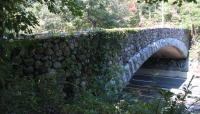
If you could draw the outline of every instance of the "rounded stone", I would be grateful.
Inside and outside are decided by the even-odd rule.
[[[56,70],[54,69],[49,69],[48,72],[50,75],[55,75],[56,74]]]
[[[32,74],[34,72],[34,68],[31,66],[27,67],[24,67],[24,73],[27,75]]]
[[[58,59],[58,61],[63,61],[64,59],[63,55],[62,57],[61,55]]]
[[[26,66],[30,66],[34,64],[34,59],[30,58],[26,58],[28,59],[24,59],[24,63]]]
[[[40,61],[36,61],[35,64],[35,68],[38,69],[44,64]]]
[[[19,56],[17,56],[12,59],[12,64],[17,65],[19,65],[22,61],[21,57]]]
[[[62,67],[61,63],[60,62],[56,62],[53,64],[53,68],[58,69]]]
[[[47,56],[42,56],[41,60],[44,61],[46,61],[50,58]]]
[[[60,49],[63,49],[67,47],[67,44],[65,42],[61,42],[59,45]]]
[[[66,46],[63,50],[63,55],[65,56],[69,56],[70,54],[70,49],[67,47]]]
[[[47,42],[46,41],[43,45],[44,49],[45,48],[49,47],[49,43]]]
[[[49,56],[47,55],[53,55],[54,53],[52,49],[48,48],[47,48],[45,52],[45,55]]]
[[[51,68],[52,66],[52,62],[50,61],[45,61],[44,64],[45,67]]]
[[[59,46],[57,45],[58,44],[54,45],[53,49],[55,53],[56,52],[59,50]]]
[[[63,51],[59,50],[56,52],[56,56],[60,57],[61,55],[62,57],[62,52]]]

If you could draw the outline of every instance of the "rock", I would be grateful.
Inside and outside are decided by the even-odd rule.
[[[67,71],[65,71],[65,77],[70,77],[70,73]]]
[[[37,69],[42,68],[40,67],[44,64],[40,61],[36,61],[35,64],[35,68]]]
[[[70,43],[69,45],[72,50],[75,48],[75,47],[74,43]]]
[[[75,75],[78,77],[81,76],[81,71],[79,70],[80,71],[76,71]]]
[[[23,66],[21,65],[13,65],[13,67],[15,74],[19,76],[23,76]]]
[[[40,47],[36,49],[36,54],[40,54],[40,55],[44,54],[44,53],[46,50],[44,48]]]
[[[36,61],[35,66],[37,76],[38,75],[45,73],[47,73],[49,68],[50,68],[50,64],[52,63],[48,63],[48,61],[43,62],[41,61]],[[49,65],[49,66],[48,67],[48,65]]]
[[[81,61],[85,61],[86,59],[86,55],[79,55],[78,57]]]
[[[48,73],[51,75],[55,75],[56,74],[56,70],[54,69],[49,69]]]
[[[58,44],[60,41],[60,39],[57,39],[53,41],[55,42],[53,43]]]
[[[48,60],[51,61],[52,61],[52,56],[48,56]]]
[[[12,61],[13,66],[14,65],[18,65],[22,63],[22,60],[20,56],[17,56],[13,58]]]
[[[30,52],[31,56],[35,56],[37,54],[37,50],[36,49],[32,49]]]
[[[38,54],[34,56],[34,59],[39,60],[41,60],[42,57],[43,56]]]
[[[62,57],[62,52],[63,51],[59,50],[56,52],[56,56],[60,57],[61,55]]]
[[[61,63],[60,62],[56,62],[53,64],[53,68],[58,69],[62,67]]]
[[[55,53],[59,50],[59,47],[56,43],[53,47],[53,49]]]
[[[67,47],[67,44],[65,42],[61,42],[59,45],[60,49],[63,49]]]
[[[70,49],[67,47],[63,49],[63,54],[65,57],[70,55]]]
[[[50,56],[54,54],[53,50],[51,48],[47,48],[45,52],[46,57],[47,56]]]
[[[48,68],[51,68],[52,66],[52,62],[48,61],[46,61],[45,63],[44,61],[44,66]]]
[[[75,55],[71,55],[71,59],[74,60],[76,60],[76,56]]]
[[[27,66],[32,66],[34,63],[34,59],[30,58],[26,58],[28,59],[24,59],[24,64]]]
[[[58,59],[59,58],[55,55],[52,55],[51,60],[52,62],[56,62]]]
[[[22,48],[19,54],[19,55],[23,57],[26,53],[26,50],[23,48]]]
[[[19,47],[15,47],[15,48],[11,50],[11,57],[14,57],[19,55],[21,50]],[[1,51],[0,50],[0,52],[1,52]]]
[[[43,45],[44,48],[49,48],[51,46],[50,43],[51,42],[44,42]]]
[[[61,55],[58,59],[58,61],[63,61],[64,59],[63,55],[62,57]]]
[[[86,83],[87,85],[86,81],[82,81],[81,83],[81,87],[85,89],[86,89]]]
[[[29,75],[33,73],[34,72],[34,68],[31,66],[27,67],[24,67],[24,73],[27,75]]]
[[[44,61],[46,61],[50,58],[47,56],[42,56],[41,60]]]
[[[78,47],[78,42],[76,40],[74,43],[75,48],[76,47]]]

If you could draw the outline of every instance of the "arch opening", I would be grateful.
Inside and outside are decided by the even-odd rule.
[[[113,78],[106,84],[106,87],[111,85],[114,86],[115,84],[115,82],[119,82],[120,79],[120,84],[118,84],[119,87],[123,89],[124,87],[128,85],[136,72],[148,59],[159,54],[159,53],[164,56],[169,55],[170,52],[170,57],[176,57],[184,59],[187,58],[188,54],[188,45],[186,44],[182,41],[177,38],[164,38],[151,43],[151,44],[148,45],[141,49],[131,57],[129,58],[128,63],[124,64],[126,65],[121,65],[123,71],[120,75]],[[175,51],[171,52],[169,51],[172,49]],[[168,51],[169,53],[167,53]]]
[[[178,49],[174,46],[167,46],[162,48],[161,48],[156,52],[153,54],[151,58],[159,58],[174,59],[183,59],[183,53]]]
[[[174,40],[174,42],[171,42],[171,39],[165,39],[163,43],[163,41],[158,41],[151,44],[145,47],[149,49],[142,49],[140,53],[140,55],[144,57],[142,61],[136,65],[135,70],[135,71],[132,75],[130,81],[129,79],[129,83],[133,88],[136,87],[135,89],[141,89],[139,93],[143,96],[153,95],[153,96],[158,93],[154,87],[158,88],[162,88],[170,90],[173,90],[175,92],[185,84],[188,76],[187,72],[188,68],[188,61],[187,57],[188,53],[188,47],[182,42],[178,40]],[[132,64],[137,64],[133,57],[132,59]],[[148,57],[144,55],[148,53]],[[144,87],[148,87],[148,89],[144,89]],[[151,50],[151,52],[150,53],[147,51]]]
[[[126,86],[133,77],[137,70],[151,57],[158,52],[159,52],[160,49],[169,50],[167,47],[173,47],[174,51],[175,49],[174,53],[172,53],[173,56],[177,54],[179,57],[183,58],[187,58],[188,54],[188,48],[185,43],[175,38],[164,38],[166,39],[161,39],[152,43],[148,45],[132,56],[129,60],[127,64],[123,65],[123,67],[124,71],[123,76],[119,77],[120,78],[116,80],[122,80],[124,86]],[[163,53],[165,52],[164,50]]]

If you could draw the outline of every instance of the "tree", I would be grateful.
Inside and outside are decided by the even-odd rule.
[[[63,31],[69,33],[76,31],[80,31],[89,29],[94,28],[104,28],[129,27],[129,26],[133,27],[137,25],[138,21],[132,21],[138,18],[135,18],[135,11],[129,11],[128,7],[130,2],[133,3],[132,0],[85,0],[79,3],[84,7],[82,11],[84,15],[80,16],[75,16],[70,13],[67,9],[59,13],[55,14],[50,13],[46,7],[46,6],[39,4],[34,4],[34,6],[32,10],[34,14],[37,17],[39,22],[40,22],[40,26],[36,27],[33,31],[34,32],[38,32],[49,31],[47,32],[56,31],[54,32]]]
[[[82,20],[83,23],[88,23],[89,26],[87,27],[98,28],[96,27],[105,28],[122,27],[128,27],[130,23],[130,18],[133,13],[131,10],[130,12],[128,6],[130,1],[133,1],[131,0],[84,0],[83,3],[84,8]]]
[[[117,25],[116,20],[116,16],[110,12],[109,12],[107,8],[108,8],[110,1],[108,0],[85,0],[83,3],[83,4],[85,7],[84,11],[85,13],[84,18],[87,22],[91,24],[93,28],[100,27],[107,27],[107,28],[115,25],[116,23]]]
[[[175,5],[175,4],[179,6],[179,7],[182,6],[183,3],[186,2],[192,2],[197,3],[197,0],[173,0],[173,4]],[[165,2],[169,2],[169,0],[138,0],[139,3],[145,1],[146,3],[153,4],[158,3],[164,1]]]
[[[57,13],[59,13],[63,11],[64,10],[68,9],[73,15],[80,16],[82,15],[82,8],[78,2],[79,1],[73,0],[1,0],[0,3],[0,36],[1,38],[8,33],[14,33],[18,34],[21,31],[27,33],[31,33],[32,28],[33,28],[38,25],[38,23],[37,19],[33,13],[29,8],[31,8],[33,3],[39,2],[37,3],[39,3],[47,6],[50,12]]]

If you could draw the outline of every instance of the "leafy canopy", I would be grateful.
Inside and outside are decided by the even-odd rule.
[[[174,0],[173,3],[174,5],[178,5],[179,7],[182,6],[183,3],[186,2],[192,2],[197,3],[197,0]],[[145,3],[154,4],[162,1],[166,2],[169,2],[169,0],[137,0],[139,3],[143,1],[147,2]]]
[[[21,31],[25,32],[26,33],[31,33],[31,28],[33,28],[38,25],[39,25],[36,17],[30,9],[32,6],[32,4],[37,2],[39,3],[47,6],[50,12],[57,13],[61,12],[64,10],[68,9],[73,15],[77,16],[81,16],[82,14],[82,8],[76,0],[1,0],[0,3],[0,37],[2,37],[7,33],[17,33],[17,34]]]
[[[73,17],[71,20],[74,24],[78,26],[77,28],[81,28],[85,23],[88,23],[84,26],[97,27],[112,28],[123,24],[123,23],[127,21],[123,19],[129,14],[124,13],[126,12],[125,8],[120,9],[121,6],[123,6],[122,2],[113,2],[116,0],[1,0],[0,3],[0,38],[1,38],[6,35],[11,33],[13,36],[13,32],[14,33],[18,34],[20,32],[31,33],[33,28],[34,28],[39,25],[38,19],[36,15],[32,11],[34,3],[38,3],[44,6],[47,6],[49,11],[56,14],[62,14],[67,20],[69,17]],[[155,4],[161,1],[168,2],[168,0],[138,0],[136,1],[141,2],[145,1],[146,3]],[[181,6],[183,2],[195,2],[196,4],[196,0],[174,0],[173,4],[178,4],[176,5]],[[83,16],[80,18],[76,19],[72,16]],[[130,0],[122,0],[126,2]],[[69,15],[65,14],[70,13]],[[121,10],[123,9],[124,11]]]

